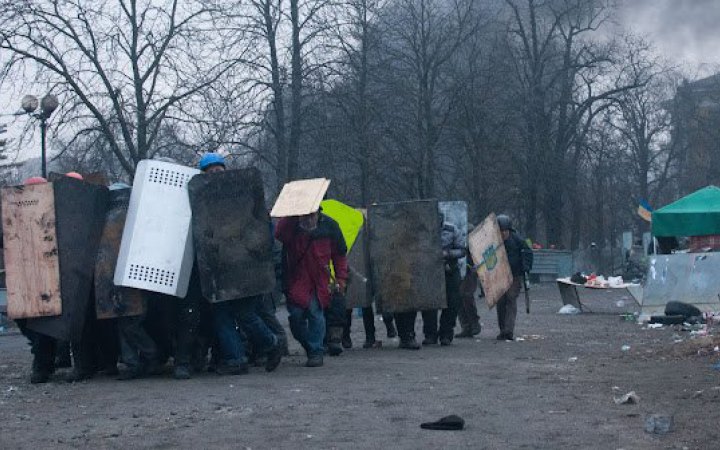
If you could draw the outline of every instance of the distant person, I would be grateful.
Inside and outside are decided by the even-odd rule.
[[[509,216],[503,214],[497,216],[497,220],[504,242],[513,279],[510,289],[502,296],[496,305],[498,324],[500,332],[496,340],[513,340],[517,310],[517,299],[520,293],[523,282],[523,274],[530,269],[528,261],[532,254],[530,249],[527,244],[512,227],[512,222]]]

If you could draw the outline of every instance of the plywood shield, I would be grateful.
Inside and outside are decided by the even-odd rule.
[[[85,321],[87,309],[90,305],[95,262],[108,204],[108,191],[105,187],[93,185],[67,176],[53,183],[60,273],[60,280],[62,303],[62,312],[61,316],[32,319],[27,322],[28,327],[36,332],[62,340],[74,340],[80,337]]]
[[[277,218],[282,217],[299,216],[309,214],[318,210],[322,200],[329,187],[330,181],[321,177],[317,179],[297,180],[284,185],[271,212],[271,216]]]
[[[486,302],[489,308],[493,308],[510,287],[513,279],[502,237],[495,214],[491,213],[482,223],[475,228],[468,238],[470,252],[475,262],[478,276],[484,291]]]
[[[96,318],[101,319],[107,319],[120,317],[142,315],[145,309],[144,296],[142,291],[115,285],[113,280],[130,198],[131,189],[118,189],[110,192],[110,201],[100,242],[95,267],[95,300]]]
[[[264,201],[264,192],[260,172],[253,168],[194,176],[188,185],[192,214],[192,229],[203,296],[211,302],[227,301],[271,292],[275,285],[275,274],[272,256],[272,240],[270,219]]]
[[[406,202],[378,204],[370,207],[368,213],[370,259],[372,268],[372,279],[377,307],[383,313],[406,312],[427,309],[440,309],[446,307],[444,268],[440,238],[440,223],[438,215],[438,203],[434,200],[423,200]]]
[[[116,285],[141,289],[162,293],[182,298],[186,295],[193,263],[193,249],[191,233],[191,212],[187,189],[188,182],[199,170],[171,163],[152,160],[143,160],[138,164],[135,176],[114,279]]]
[[[2,189],[2,198],[4,249],[8,303],[7,308],[9,317],[13,319],[29,318],[60,315],[62,311],[62,303],[60,287],[60,273],[56,230],[55,203],[52,184],[6,187]]]

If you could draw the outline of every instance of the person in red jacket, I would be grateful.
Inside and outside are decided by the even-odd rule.
[[[283,289],[286,294],[290,328],[294,338],[304,347],[308,358],[306,366],[311,367],[323,366],[323,343],[326,328],[323,310],[329,307],[333,288],[344,292],[348,276],[347,247],[338,223],[318,211],[304,216],[283,218],[279,220],[275,229],[275,236],[283,245]],[[331,277],[330,261],[334,269],[334,276]]]

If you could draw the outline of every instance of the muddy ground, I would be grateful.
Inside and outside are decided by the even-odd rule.
[[[720,449],[720,372],[710,368],[719,358],[707,341],[690,340],[689,333],[670,328],[650,329],[622,320],[618,315],[638,308],[622,291],[584,291],[580,294],[592,312],[576,316],[559,316],[560,298],[554,285],[535,287],[532,315],[520,311],[516,334],[529,336],[522,342],[497,342],[494,313],[481,306],[483,330],[478,339],[457,339],[452,347],[425,348],[417,352],[396,349],[396,342],[385,341],[382,349],[365,350],[357,348],[363,339],[361,319],[353,323],[355,348],[338,358],[327,358],[324,368],[306,369],[296,347],[274,374],[254,368],[249,375],[222,377],[207,373],[184,382],[167,377],[121,382],[106,377],[71,385],[58,381],[43,385],[29,385],[30,353],[21,335],[0,336],[0,448],[355,448],[602,449]],[[466,419],[465,431],[427,431],[419,428],[420,423],[454,413]],[[668,435],[647,434],[643,427],[648,414],[673,414],[675,426]],[[639,396],[639,403],[616,405],[612,399],[632,390]]]

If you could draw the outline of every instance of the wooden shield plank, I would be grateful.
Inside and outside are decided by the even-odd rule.
[[[421,200],[405,202],[377,204],[370,207],[368,213],[370,259],[372,268],[372,284],[378,309],[382,313],[408,312],[426,309],[440,309],[446,307],[444,267],[440,237],[440,224],[437,200]]]
[[[84,326],[92,293],[92,283],[98,246],[104,223],[108,202],[108,191],[105,187],[94,185],[69,177],[64,177],[53,183],[59,261],[60,265],[60,280],[62,303],[62,312],[60,316],[31,319],[26,323],[29,328],[39,333],[62,340],[78,340]]]
[[[4,249],[9,317],[13,319],[55,316],[62,314],[62,302],[60,286],[60,273],[56,230],[55,203],[52,184],[40,184],[37,185],[6,187],[2,189],[2,198]]]
[[[145,310],[145,305],[143,291],[114,285],[114,275],[127,213],[130,196],[130,188],[110,191],[110,201],[96,259],[94,284],[95,288],[95,300],[96,318],[103,319],[142,315]]]
[[[238,299],[271,292],[276,284],[272,250],[271,222],[265,205],[262,179],[259,171],[253,168],[197,175],[188,184],[192,217],[192,229],[203,296],[211,302],[217,302]]]
[[[491,213],[468,237],[469,249],[477,268],[477,273],[485,294],[486,303],[491,310],[511,286],[513,279],[502,237],[495,214]]]
[[[284,185],[271,211],[271,216],[277,218],[282,217],[297,216],[309,214],[318,210],[322,200],[329,187],[330,180],[322,178],[317,179],[297,180]]]

